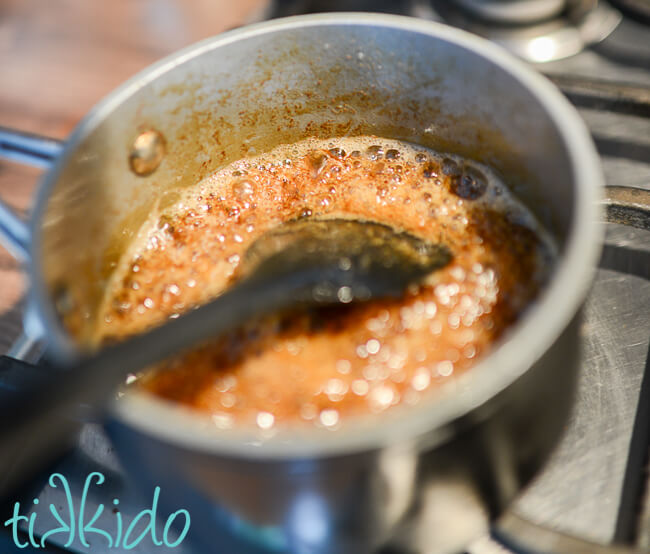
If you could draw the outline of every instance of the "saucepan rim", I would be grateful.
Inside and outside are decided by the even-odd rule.
[[[73,348],[55,313],[44,282],[41,264],[41,223],[50,194],[63,168],[84,138],[137,90],[173,68],[207,52],[231,43],[266,34],[313,26],[370,26],[400,30],[427,35],[465,49],[504,69],[528,90],[551,118],[568,152],[575,185],[575,207],[563,255],[559,259],[551,282],[536,302],[487,356],[473,367],[414,406],[393,408],[389,413],[353,418],[335,431],[315,428],[303,429],[280,429],[273,435],[261,440],[259,434],[251,431],[218,429],[206,416],[149,395],[135,392],[126,394],[113,404],[113,413],[117,420],[161,440],[202,452],[252,459],[287,459],[325,457],[377,449],[390,445],[414,442],[426,435],[429,444],[444,440],[453,433],[452,423],[478,409],[522,376],[556,341],[580,308],[592,279],[603,230],[599,222],[599,201],[604,182],[600,161],[586,126],[573,107],[551,83],[535,71],[497,46],[472,34],[438,23],[402,16],[362,13],[333,13],[291,17],[243,27],[200,42],[179,51],[145,69],[102,100],[81,122],[70,137],[61,156],[45,178],[38,195],[32,220],[31,301],[37,320],[47,332],[56,354],[72,357]]]

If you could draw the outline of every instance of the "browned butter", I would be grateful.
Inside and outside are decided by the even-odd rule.
[[[295,218],[350,217],[384,223],[429,240],[446,244],[454,254],[451,264],[406,291],[403,298],[279,315],[234,330],[226,337],[178,357],[145,374],[134,384],[156,395],[210,414],[217,426],[255,425],[264,430],[295,422],[335,429],[350,415],[381,412],[401,403],[413,404],[424,400],[427,391],[463,372],[480,359],[535,298],[549,276],[555,256],[554,244],[537,222],[488,167],[455,156],[443,155],[402,141],[366,136],[328,140],[309,139],[235,162],[187,190],[171,208],[154,211],[121,262],[108,290],[96,331],[97,341],[109,340],[144,330],[215,296],[229,286],[248,246],[265,231]]]

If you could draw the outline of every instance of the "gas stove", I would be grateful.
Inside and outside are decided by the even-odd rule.
[[[585,310],[582,332],[583,361],[575,409],[562,441],[545,468],[491,532],[468,549],[472,554],[518,552],[628,552],[650,548],[650,485],[648,467],[650,428],[650,153],[650,0],[620,0],[608,3],[589,0],[410,0],[361,0],[357,1],[275,0],[265,10],[265,18],[324,11],[376,11],[402,14],[440,21],[474,32],[498,43],[532,63],[567,95],[587,122],[602,158],[612,204],[608,209],[605,248]],[[72,498],[79,503],[87,475],[100,471],[107,480],[86,499],[89,514],[109,499],[120,497],[119,511],[125,526],[152,500],[140,497],[123,470],[101,425],[89,421],[84,425],[76,448],[23,491],[22,504],[62,505],[66,500],[61,488],[48,487],[47,477],[54,472],[67,476]],[[426,552],[425,512],[401,528],[386,552]],[[12,354],[29,360],[38,357],[37,346],[13,336]],[[59,547],[40,548],[39,552],[88,552],[77,541],[64,548],[65,535]],[[97,521],[98,528],[114,526],[115,510],[106,509]],[[0,552],[11,552],[15,548],[9,536],[0,532]],[[90,550],[96,553],[121,552],[100,541]],[[145,544],[130,551],[142,554],[149,551]],[[186,554],[191,551],[182,545],[175,552]],[[33,529],[39,534],[38,518]]]

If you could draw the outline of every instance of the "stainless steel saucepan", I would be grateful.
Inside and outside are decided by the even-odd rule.
[[[402,17],[348,13],[277,20],[232,31],[187,48],[142,72],[106,98],[79,125],[42,181],[29,229],[2,207],[0,231],[16,253],[26,257],[30,280],[27,333],[47,340],[49,355],[63,361],[72,359],[83,345],[84,334],[117,260],[155,203],[173,203],[180,188],[189,187],[232,160],[309,136],[327,137],[368,134],[397,138],[470,157],[492,166],[557,238],[561,255],[546,291],[487,358],[418,405],[352,421],[335,432],[323,430],[282,431],[263,441],[240,430],[220,431],[202,417],[135,391],[115,402],[108,429],[125,465],[143,486],[160,485],[171,508],[186,507],[192,515],[191,537],[200,552],[212,551],[215,544],[226,545],[222,551],[369,552],[390,540],[401,522],[425,503],[430,509],[420,515],[431,530],[426,552],[456,552],[486,528],[488,521],[501,513],[544,462],[567,421],[578,365],[577,323],[598,254],[601,236],[598,202],[604,180],[592,141],[578,114],[548,81],[497,47],[471,35],[438,24]],[[11,148],[18,155],[30,156],[29,136]],[[73,338],[60,322],[66,314],[80,339]]]

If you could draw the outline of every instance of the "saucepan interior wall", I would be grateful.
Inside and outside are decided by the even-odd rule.
[[[500,172],[506,183],[556,233],[561,245],[569,230],[574,201],[571,165],[555,123],[527,88],[509,72],[472,51],[423,32],[379,24],[340,24],[294,26],[289,23],[272,29],[263,27],[228,34],[164,61],[124,86],[95,111],[73,136],[50,193],[42,219],[40,256],[46,286],[58,309],[71,311],[65,323],[81,341],[87,336],[107,282],[116,263],[151,210],[177,201],[179,189],[190,186],[235,159],[309,136],[328,137],[368,134],[404,139],[485,162]],[[143,131],[153,129],[164,137],[166,155],[156,172],[140,177],[130,170],[129,157],[134,139]]]

